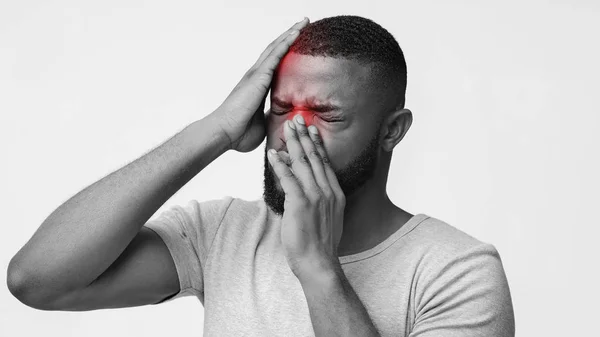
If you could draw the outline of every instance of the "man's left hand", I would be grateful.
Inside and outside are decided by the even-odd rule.
[[[328,272],[339,265],[337,250],[342,234],[345,203],[345,197],[325,151],[320,135],[309,131],[306,125],[298,121],[299,114],[292,120],[286,120],[284,127],[284,134],[289,155],[290,168],[282,158],[285,152],[275,153],[268,153],[268,159],[285,193],[284,213],[282,219],[281,238],[288,264],[296,276],[301,280],[317,273]],[[310,129],[318,130],[313,124]]]

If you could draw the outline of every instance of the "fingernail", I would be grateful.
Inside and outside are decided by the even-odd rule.
[[[312,125],[308,127],[308,130],[312,133],[316,135],[318,134],[318,132],[317,128],[313,125]]]
[[[296,115],[296,117],[295,118],[298,123],[304,125],[305,123],[303,117],[300,115]]]
[[[295,126],[293,122],[291,120],[287,120],[287,123],[290,128],[295,130]]]

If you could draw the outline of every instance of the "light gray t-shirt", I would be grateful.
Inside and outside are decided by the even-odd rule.
[[[163,239],[174,260],[180,283],[180,292],[156,304],[184,296],[196,296],[204,306],[204,337],[243,336],[314,336],[307,302],[301,285],[287,264],[280,239],[280,218],[261,199],[251,201],[230,197],[200,202],[191,199],[185,206],[172,206],[144,224]],[[367,251],[339,257],[345,275],[360,299],[381,336],[439,337],[460,336],[514,336],[514,317],[510,292],[499,254],[493,245],[483,243],[442,221],[424,214],[415,214],[410,220],[384,241]]]

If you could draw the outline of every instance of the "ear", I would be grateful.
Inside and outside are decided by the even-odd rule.
[[[393,112],[386,118],[382,125],[383,137],[380,143],[383,150],[390,153],[396,145],[400,142],[408,131],[412,123],[412,112],[408,109],[401,109]]]

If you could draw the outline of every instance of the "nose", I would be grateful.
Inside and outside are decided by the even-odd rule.
[[[294,119],[296,115],[301,115],[303,118],[307,127],[311,125],[314,117],[312,113],[308,111],[295,111],[291,113],[290,113],[287,119],[289,120],[293,120],[293,117]]]
[[[300,110],[296,110],[288,114],[288,115],[285,120],[292,120],[292,123],[296,115],[301,115],[303,118],[305,122],[306,127],[312,125],[314,114],[309,111]],[[282,148],[277,151],[286,151],[287,153],[287,145],[283,135],[283,128],[285,127],[285,123],[283,123],[279,126],[281,127],[279,133],[280,131],[279,138],[283,146]]]

